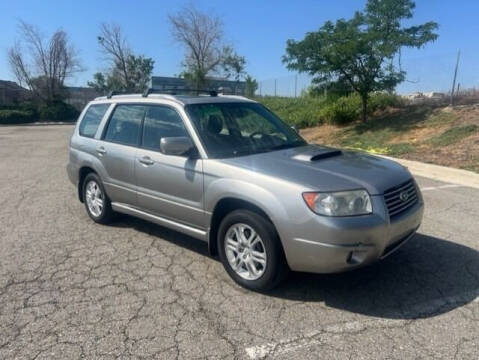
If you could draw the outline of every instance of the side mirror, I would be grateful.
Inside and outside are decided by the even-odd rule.
[[[299,130],[297,126],[295,125],[291,126],[291,128],[297,133],[299,133]]]
[[[194,145],[189,137],[165,137],[160,139],[160,151],[166,155],[173,155],[180,156],[185,154],[193,149]]]

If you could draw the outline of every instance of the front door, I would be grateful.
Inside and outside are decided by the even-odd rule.
[[[138,206],[145,211],[182,223],[199,228],[205,229],[203,204],[203,183],[202,160],[197,157],[166,155],[160,152],[160,141],[162,137],[168,137],[189,136],[182,119],[176,110],[168,106],[156,105],[148,105],[146,109],[140,146],[136,154],[135,169],[136,181],[138,192]]]

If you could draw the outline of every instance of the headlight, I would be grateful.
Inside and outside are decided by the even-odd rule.
[[[333,192],[326,193],[322,192],[307,192],[303,193],[303,198],[310,209],[317,214],[328,216],[348,216],[368,214],[372,213],[372,205],[370,195],[364,190],[354,190],[356,191]]]

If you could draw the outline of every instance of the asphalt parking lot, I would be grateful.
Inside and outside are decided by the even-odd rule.
[[[72,126],[39,126],[35,127],[0,127],[0,359],[152,358],[165,359],[229,358],[250,359],[270,358],[287,359],[414,359],[478,359],[479,353],[479,190],[418,178],[426,203],[425,219],[418,235],[393,255],[379,263],[358,271],[336,275],[293,274],[285,284],[267,295],[250,292],[239,287],[230,280],[219,261],[208,256],[206,244],[147,222],[124,216],[109,226],[96,225],[88,217],[66,175],[67,147]]]

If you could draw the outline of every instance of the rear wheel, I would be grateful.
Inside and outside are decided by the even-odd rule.
[[[87,212],[91,219],[98,223],[105,224],[109,222],[113,215],[113,211],[111,207],[111,203],[104,190],[103,184],[98,176],[94,173],[90,173],[85,178],[83,184],[83,199]]]
[[[271,289],[278,285],[284,278],[287,272],[287,267],[279,238],[273,225],[265,218],[249,210],[236,210],[227,215],[220,224],[218,235],[218,246],[220,258],[226,271],[240,285],[251,290],[262,291]]]

